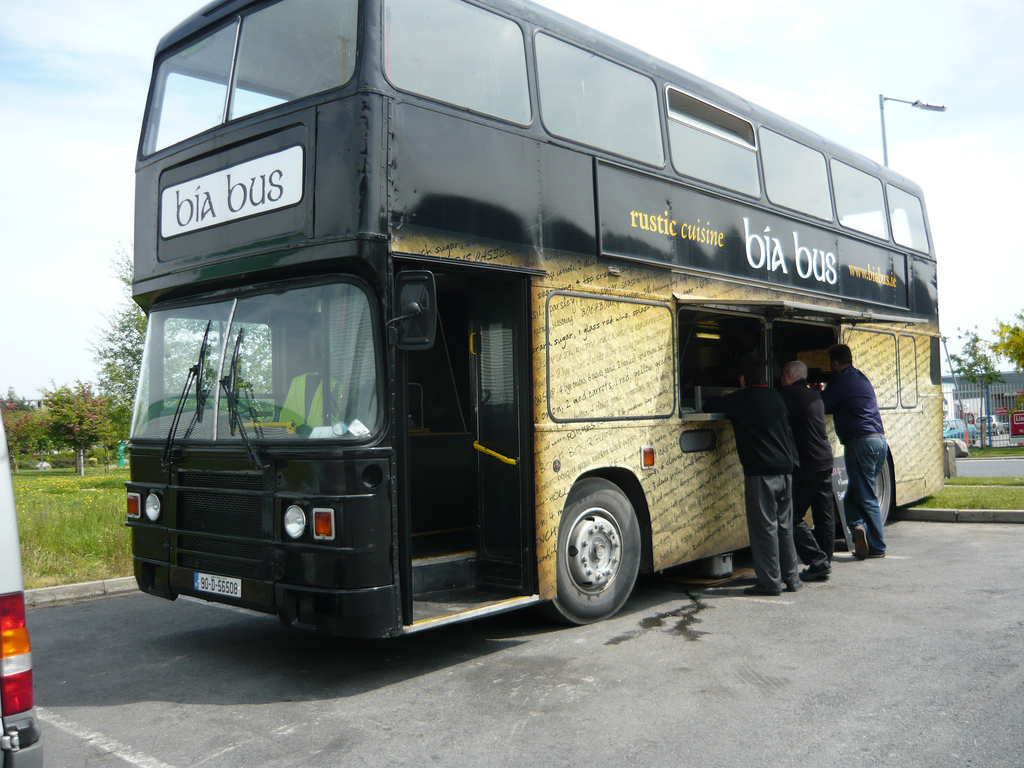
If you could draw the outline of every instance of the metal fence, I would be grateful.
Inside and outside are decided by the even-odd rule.
[[[985,386],[965,381],[957,376],[955,383],[948,377],[943,377],[944,419],[962,419],[976,428],[971,432],[972,446],[1003,447],[1022,443],[1010,441],[1010,413],[1016,410],[1024,410],[1024,384],[1019,375],[1005,375],[1006,381]]]

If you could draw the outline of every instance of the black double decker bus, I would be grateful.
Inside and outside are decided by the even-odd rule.
[[[737,360],[755,353],[774,378],[787,360],[804,359],[816,381],[828,381],[827,347],[843,340],[876,383],[893,459],[877,479],[883,510],[932,493],[942,484],[936,267],[921,190],[912,182],[715,86],[531,3],[519,0],[229,0],[212,3],[164,37],[157,51],[137,162],[134,296],[150,317],[131,438],[128,519],[139,588],[167,599],[187,595],[278,615],[282,620],[351,636],[390,636],[537,603],[569,623],[596,621],[620,609],[640,572],[725,555],[748,545],[738,461],[729,421],[702,410],[702,400],[735,387]]]

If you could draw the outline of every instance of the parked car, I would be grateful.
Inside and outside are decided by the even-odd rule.
[[[1000,421],[996,416],[986,416],[980,417],[978,426],[982,431],[987,431],[989,423],[991,426],[991,432],[992,436],[999,435],[1009,434],[1009,425],[1005,422]]]
[[[963,419],[946,419],[943,425],[943,439],[957,440],[961,440],[969,446],[978,443],[978,431],[976,426],[971,424],[966,423]]]
[[[43,753],[39,724],[34,707],[31,647],[26,621],[19,537],[6,437],[0,421],[0,625],[3,629],[0,647],[0,768],[43,768]]]

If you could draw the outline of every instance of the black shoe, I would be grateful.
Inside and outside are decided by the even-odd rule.
[[[745,595],[758,596],[777,596],[781,595],[781,590],[770,590],[758,584],[758,585],[751,586],[744,589],[743,592]]]
[[[831,566],[820,567],[816,568],[812,566],[806,569],[799,574],[802,581],[807,582],[821,581],[822,582],[830,580]]]
[[[869,551],[866,556],[868,558],[884,558],[886,555],[885,551],[878,552],[876,551]]]
[[[788,583],[785,588],[786,592],[796,592],[804,587],[804,582],[798,579],[798,580]]]
[[[861,526],[857,526],[853,528],[854,550],[854,554],[857,559],[862,560],[867,559],[869,551],[865,528]]]

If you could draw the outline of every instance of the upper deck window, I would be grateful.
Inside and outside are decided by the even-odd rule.
[[[396,87],[454,105],[523,125],[531,123],[531,113],[524,38],[521,28],[510,20],[458,0],[387,0],[385,41],[385,74]]]
[[[894,239],[896,243],[927,254],[929,245],[924,219],[923,207],[919,198],[891,185],[886,185]]]
[[[674,89],[668,88],[669,134],[673,166],[682,174],[755,197],[760,197],[760,181],[758,175],[754,129],[749,122]]]
[[[353,74],[356,56],[357,0],[284,0],[251,14],[236,18],[232,23],[200,39],[161,62],[156,72],[146,123],[143,151],[147,155],[207,130],[222,122],[345,84]]]
[[[760,132],[762,156],[766,189],[769,199],[776,204],[828,221],[833,219],[831,197],[825,158],[821,153],[783,136],[763,128]]]
[[[591,53],[544,34],[537,34],[536,47],[542,117],[547,130],[555,135],[657,166],[663,165],[664,161],[659,116],[657,90],[652,80]]]
[[[831,164],[834,189],[838,214],[841,225],[881,239],[888,239],[888,229],[881,183],[879,179],[836,160],[832,160]]]

